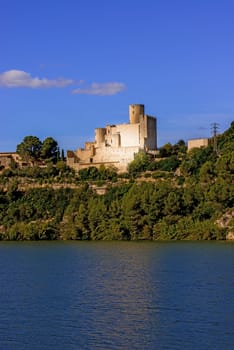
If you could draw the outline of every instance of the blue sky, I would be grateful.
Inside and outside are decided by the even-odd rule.
[[[63,150],[80,148],[85,141],[93,140],[95,127],[103,127],[107,124],[116,124],[128,122],[128,105],[136,103],[145,104],[145,113],[156,116],[158,121],[158,146],[169,142],[174,143],[181,139],[187,140],[198,137],[209,137],[211,133],[211,123],[218,122],[221,132],[227,129],[234,118],[234,24],[233,20],[234,0],[97,0],[59,0],[55,2],[47,0],[0,0],[0,36],[1,44],[0,67],[0,114],[1,118],[0,139],[0,152],[15,151],[17,145],[28,135],[38,136],[42,141],[49,136],[55,138]]]

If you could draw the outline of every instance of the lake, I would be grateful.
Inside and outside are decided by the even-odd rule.
[[[145,349],[149,350],[166,349],[233,349],[234,339],[234,244],[226,242],[0,242],[0,350],[23,350],[79,349],[83,350],[104,349]]]

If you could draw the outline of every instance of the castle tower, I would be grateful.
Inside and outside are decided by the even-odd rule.
[[[144,116],[144,105],[140,104],[134,104],[129,106],[129,116],[130,124],[136,124],[140,122],[140,116]]]
[[[86,142],[84,148],[78,148],[77,151],[68,151],[67,156],[67,164],[76,170],[87,168],[92,166],[99,167],[102,165],[115,167],[121,172],[126,171],[129,163],[134,160],[135,153],[136,154],[143,151],[154,156],[157,150],[157,118],[145,114],[145,109],[143,104],[133,104],[129,106],[129,123],[111,125],[107,125],[103,128],[95,128],[95,141],[91,142]]]
[[[95,131],[95,140],[98,146],[99,145],[102,143],[104,143],[105,140],[106,128],[96,128]]]

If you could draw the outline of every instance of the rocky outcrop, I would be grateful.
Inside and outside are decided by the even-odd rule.
[[[224,228],[227,229],[226,241],[227,240],[234,240],[234,208],[232,208],[230,209],[222,215],[222,217],[217,220],[216,219],[216,223],[220,228]]]
[[[226,240],[234,240],[234,231],[229,231],[227,235],[226,236]]]

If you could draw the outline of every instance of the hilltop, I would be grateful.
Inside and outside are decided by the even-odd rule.
[[[128,240],[147,239],[151,240],[166,239],[186,240],[226,239],[227,234],[230,239],[234,231],[234,188],[233,184],[234,164],[234,122],[232,122],[230,128],[217,137],[218,152],[214,151],[212,141],[208,147],[202,148],[195,148],[188,152],[184,142],[180,140],[176,145],[167,144],[160,148],[157,157],[152,159],[140,152],[130,164],[126,173],[118,174],[114,168],[99,167],[99,169],[92,167],[76,172],[65,164],[62,160],[51,162],[42,167],[38,165],[28,167],[4,169],[0,176],[0,239],[5,240],[26,240],[57,239],[62,240],[75,239],[84,240],[109,239]]]

